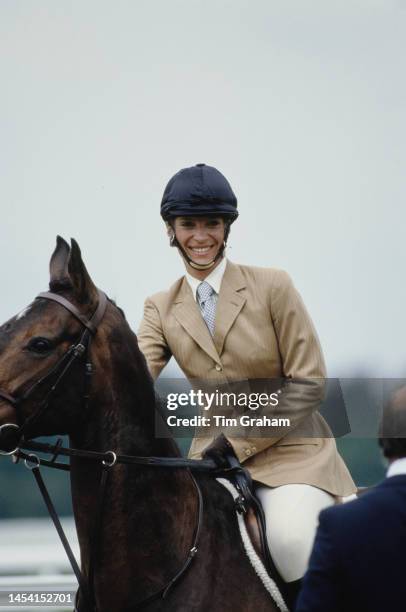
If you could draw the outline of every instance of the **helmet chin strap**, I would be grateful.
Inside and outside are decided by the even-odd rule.
[[[197,270],[206,270],[211,268],[215,264],[219,257],[220,252],[221,252],[225,249],[220,249],[218,253],[215,258],[210,262],[206,264],[200,264],[190,259],[187,259],[188,264],[193,268]]]
[[[197,270],[207,270],[214,266],[214,265],[223,254],[226,247],[226,242],[224,241],[221,247],[213,260],[205,264],[201,264],[192,260],[186,253],[177,240],[176,235],[172,234],[170,241],[170,246],[177,247],[185,261],[193,268]]]

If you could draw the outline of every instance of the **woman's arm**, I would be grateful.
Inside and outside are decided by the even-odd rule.
[[[278,345],[282,361],[282,375],[286,382],[279,397],[279,403],[268,416],[290,419],[290,426],[272,430],[272,437],[229,438],[241,462],[276,443],[287,435],[291,438],[312,436],[317,437],[318,432],[314,430],[315,423],[306,418],[318,409],[323,398],[326,373],[321,347],[312,321],[298,292],[286,272],[278,270],[275,275],[269,293],[270,313],[278,341]],[[320,436],[322,437],[328,433],[325,422],[318,423],[321,427]],[[251,451],[248,458],[246,452],[247,446]],[[274,381],[270,380],[271,387]]]
[[[156,379],[171,357],[171,352],[167,344],[163,331],[160,316],[157,309],[150,298],[146,299],[144,307],[144,313],[137,336],[139,347],[146,359],[148,367],[154,380]]]
[[[283,364],[283,376],[290,378],[314,379],[326,377],[325,365],[320,344],[313,324],[300,295],[294,286],[288,274],[282,270],[278,270],[271,292],[271,314],[277,336]]]

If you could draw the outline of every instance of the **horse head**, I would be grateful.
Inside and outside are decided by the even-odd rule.
[[[130,362],[136,362],[145,374],[143,359],[139,353],[135,337],[129,328],[121,311],[98,290],[89,275],[83,262],[78,244],[73,238],[70,245],[58,236],[56,247],[51,257],[49,291],[38,296],[22,311],[0,327],[0,425],[4,425],[0,442],[4,450],[10,450],[23,433],[25,438],[47,435],[64,434],[77,435],[80,428],[90,418],[86,398],[90,393],[86,386],[91,381],[91,395],[110,407],[110,415],[104,416],[112,420],[114,384],[108,385],[112,374],[112,352],[123,355],[131,351]]]

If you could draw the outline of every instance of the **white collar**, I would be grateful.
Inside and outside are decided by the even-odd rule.
[[[387,472],[386,476],[389,477],[399,475],[406,475],[406,457],[395,460],[391,463],[387,471]]]
[[[204,280],[205,282],[209,283],[215,292],[219,294],[221,284],[222,280],[225,270],[227,261],[224,256],[221,261],[214,269]],[[196,293],[198,287],[202,281],[194,277],[188,272],[186,272],[185,276],[192,290],[193,296],[196,301]]]

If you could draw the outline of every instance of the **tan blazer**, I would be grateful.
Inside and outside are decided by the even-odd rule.
[[[153,377],[157,377],[170,358],[174,357],[189,380],[206,380],[219,385],[232,381],[283,377],[316,380],[325,379],[325,367],[319,342],[311,320],[299,295],[286,272],[280,270],[237,265],[227,261],[217,303],[214,338],[210,335],[186,278],[182,276],[168,291],[159,293],[147,299],[138,335],[139,346],[144,354]],[[250,471],[254,479],[269,486],[276,486],[292,483],[303,483],[315,486],[339,496],[349,495],[355,491],[355,486],[345,465],[336,448],[335,439],[327,437],[316,438],[300,436],[300,423],[309,410],[301,405],[294,393],[287,393],[278,406],[278,416],[288,416],[296,429],[292,432],[279,432],[275,437],[247,438],[229,438],[238,457]],[[314,401],[306,422],[321,436],[329,436],[329,428],[315,408],[318,401]],[[193,439],[189,456],[199,459],[203,450],[213,439],[205,437]]]

